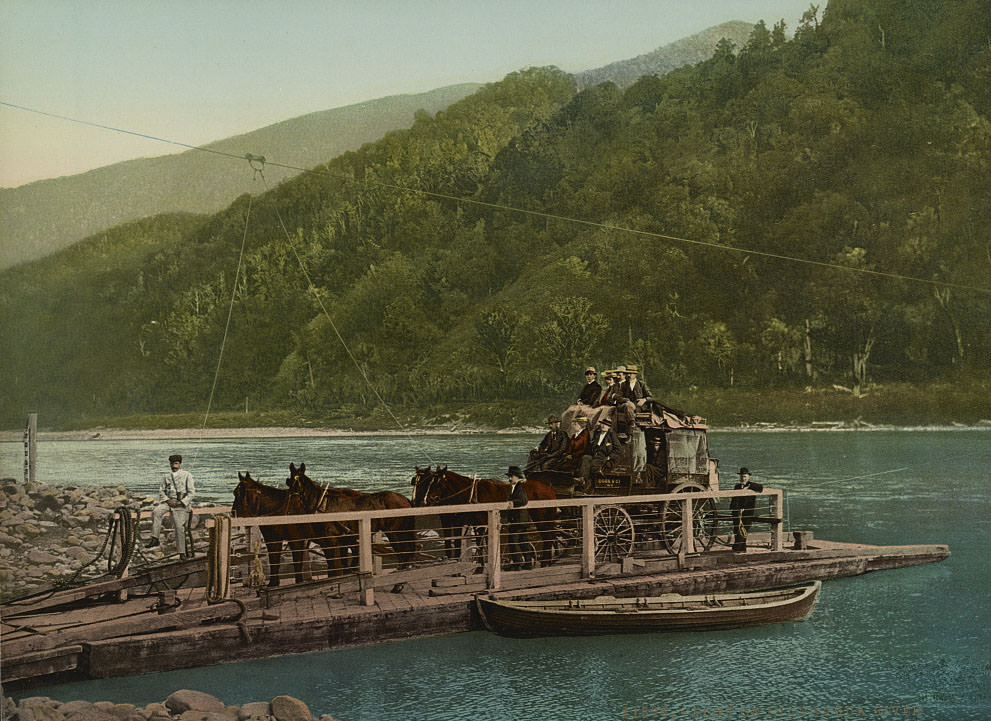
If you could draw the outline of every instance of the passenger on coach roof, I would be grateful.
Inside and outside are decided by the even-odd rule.
[[[574,419],[577,415],[593,416],[598,405],[602,390],[601,385],[596,381],[597,373],[593,365],[585,369],[585,384],[580,391],[575,403],[568,407],[562,415],[562,424],[566,431],[570,429]]]

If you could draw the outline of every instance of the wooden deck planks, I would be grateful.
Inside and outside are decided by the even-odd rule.
[[[262,599],[240,586],[232,589],[250,605],[241,626],[229,623],[83,642],[84,651],[55,657],[40,664],[27,658],[23,668],[45,674],[45,669],[70,670],[78,663],[81,676],[102,677],[189,666],[461,631],[478,628],[473,593],[450,585],[445,596],[430,596],[430,582],[419,580],[408,582],[401,593],[390,593],[387,587],[375,591],[375,606],[362,606],[355,591],[336,599],[327,591],[300,596],[287,595],[272,608],[261,609]],[[634,574],[618,575],[619,563],[598,569],[607,573],[592,579],[579,579],[577,566],[516,572],[503,574],[503,587],[493,595],[506,598],[589,598],[597,595],[646,596],[668,592],[701,593],[790,584],[817,578],[826,579],[940,560],[950,553],[945,546],[879,547],[814,540],[811,549],[798,551],[754,550],[745,554],[709,554],[693,559],[695,568],[672,568],[670,558],[662,571],[648,565]],[[147,608],[153,599],[148,597],[127,602],[10,619],[11,626],[27,625],[52,629],[101,621]],[[4,676],[14,661],[6,654],[9,625],[5,630]],[[187,596],[183,608],[188,610],[202,604],[202,589],[199,601]]]

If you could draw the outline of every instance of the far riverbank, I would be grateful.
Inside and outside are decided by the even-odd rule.
[[[525,433],[542,431],[548,414],[560,414],[574,400],[573,396],[498,401],[454,402],[424,406],[347,406],[310,410],[271,409],[245,410],[219,409],[104,416],[65,417],[43,407],[26,409],[15,415],[7,408],[0,423],[0,441],[20,440],[28,412],[37,412],[40,440],[89,440],[194,439],[373,436],[378,435],[433,435],[486,433]],[[991,426],[991,381],[969,380],[965,382],[871,386],[860,396],[840,387],[759,389],[755,388],[708,388],[654,394],[664,405],[703,417],[712,431],[907,428],[978,428]]]

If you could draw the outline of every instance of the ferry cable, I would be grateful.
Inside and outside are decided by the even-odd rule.
[[[208,421],[222,364],[223,356],[229,332],[233,310],[241,277],[250,215],[252,204],[252,196],[248,193],[248,205],[245,213],[244,226],[227,315],[216,366],[205,413],[200,429],[200,434],[196,441],[202,440],[202,433],[205,429]],[[261,172],[254,164],[255,161],[265,162],[263,157],[258,157],[248,154],[245,158],[257,174]],[[194,464],[198,456],[198,449],[193,456],[192,461]]]
[[[652,238],[785,261],[903,281],[912,282],[991,295],[991,289],[964,284],[865,268],[856,268],[826,261],[820,261],[730,245],[626,227],[535,210],[526,209],[459,196],[404,186],[377,180],[366,179],[359,181],[352,177],[324,169],[302,167],[265,160],[264,156],[255,156],[250,153],[240,155],[200,145],[193,145],[148,134],[44,111],[13,103],[0,99],[0,105],[53,118],[138,137],[239,160],[259,161],[270,166],[338,179],[347,182],[378,186],[392,190],[519,214]]]
[[[365,383],[396,425],[406,436],[410,441],[416,443],[416,441],[405,425],[398,418],[372,382],[343,337],[318,292],[312,292],[314,297],[338,340],[349,358],[362,377]],[[280,226],[284,233],[286,241],[299,265],[309,288],[313,291],[318,290],[310,275],[305,263],[299,254],[280,212],[277,204],[272,204]],[[270,189],[262,173],[261,177],[267,191]],[[427,450],[427,457],[430,464],[435,463]]]

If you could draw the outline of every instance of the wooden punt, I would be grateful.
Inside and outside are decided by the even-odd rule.
[[[750,625],[804,620],[810,615],[818,599],[822,583],[817,580],[812,583],[741,592],[698,595],[666,594],[655,597],[618,598],[611,596],[600,596],[593,599],[575,599],[519,601],[477,597],[476,602],[483,623],[488,630],[504,635],[518,637],[558,635],[581,635],[660,631],[712,630]]]

